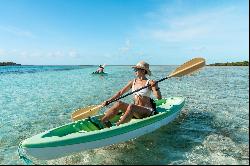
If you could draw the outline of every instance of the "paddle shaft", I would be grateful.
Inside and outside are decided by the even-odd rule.
[[[131,92],[121,96],[117,98],[110,101],[108,101],[106,106],[109,105],[109,104],[114,102],[127,96],[139,91],[152,85],[149,84],[145,86],[135,90]],[[171,77],[166,76],[168,77],[165,77],[155,82],[156,85],[158,83],[169,78]]]

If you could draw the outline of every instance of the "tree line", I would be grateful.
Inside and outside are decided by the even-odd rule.
[[[22,64],[17,64],[13,62],[0,62],[0,66],[20,66]]]
[[[210,64],[207,66],[249,66],[249,62],[247,61],[244,61],[240,62],[233,62],[219,63]]]

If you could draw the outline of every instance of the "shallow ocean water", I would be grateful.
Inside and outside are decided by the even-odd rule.
[[[163,97],[177,96],[186,97],[186,102],[185,107],[179,116],[171,123],[158,129],[153,132],[132,140],[122,143],[79,153],[53,160],[43,161],[35,159],[32,161],[37,164],[114,164],[121,164],[125,165],[138,164],[178,164],[176,165],[187,164],[210,165],[212,164],[245,165],[249,164],[249,67],[206,67],[191,76],[186,76],[179,78],[172,78],[159,83]],[[0,164],[25,164],[19,158],[17,151],[19,143],[24,139],[49,129],[55,127],[71,122],[70,117],[71,113],[78,108],[94,104],[98,104],[114,94],[125,85],[129,80],[134,78],[134,74],[130,66],[107,66],[105,70],[110,74],[105,76],[93,75],[91,74],[98,66],[18,66],[16,67],[0,67]],[[151,66],[152,73],[153,75],[148,78],[156,80],[161,79],[169,74],[178,66]],[[128,102],[132,102],[132,96],[127,96],[123,101]]]

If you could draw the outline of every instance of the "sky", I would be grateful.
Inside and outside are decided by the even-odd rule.
[[[196,57],[201,57],[205,58],[207,64],[216,63],[244,61],[249,61],[249,0],[0,0],[0,62],[10,61],[24,65],[96,65],[100,64],[115,65],[133,65],[142,60],[147,62],[152,65],[178,65]]]

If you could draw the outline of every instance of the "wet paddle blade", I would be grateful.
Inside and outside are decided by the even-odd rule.
[[[72,121],[75,121],[86,118],[90,116],[96,115],[100,109],[101,109],[102,105],[93,105],[83,108],[78,109],[72,113],[71,117]]]
[[[168,76],[169,77],[180,77],[185,75],[189,75],[195,72],[200,70],[201,68],[205,66],[205,59],[203,58],[195,58],[185,63],[179,67]]]

